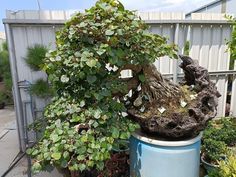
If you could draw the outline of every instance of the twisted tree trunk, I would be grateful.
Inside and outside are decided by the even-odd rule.
[[[150,134],[163,136],[170,139],[183,138],[195,136],[202,130],[205,128],[207,121],[215,117],[217,110],[217,99],[220,95],[215,86],[209,79],[208,71],[190,58],[185,56],[180,56],[183,62],[180,66],[184,71],[185,77],[179,86],[166,79],[164,79],[153,64],[142,66],[132,66],[126,67],[133,71],[133,78],[127,81],[128,87],[133,93],[129,101],[130,104],[127,105],[128,113],[132,119],[139,123],[143,131]],[[137,79],[140,74],[144,75],[145,81],[141,82]]]

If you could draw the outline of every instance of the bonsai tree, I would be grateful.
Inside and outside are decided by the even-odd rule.
[[[181,57],[183,61],[182,67],[186,73],[184,86],[176,85],[162,77],[153,64],[156,59],[166,55],[172,58],[177,58],[175,45],[167,45],[167,39],[155,34],[148,33],[148,26],[133,12],[125,9],[120,2],[113,0],[99,0],[92,8],[76,15],[70,20],[65,25],[57,34],[56,38],[57,48],[46,55],[46,61],[45,70],[58,94],[47,107],[44,114],[47,125],[43,136],[36,146],[28,151],[34,158],[33,170],[37,172],[49,165],[74,171],[97,170],[102,171],[106,160],[110,158],[110,154],[117,141],[121,139],[128,139],[130,135],[138,126],[132,120],[136,121],[145,132],[158,134],[171,138],[180,138],[195,135],[204,128],[207,121],[216,115],[216,100],[219,95],[214,84],[210,82],[207,71],[198,65],[188,57]],[[122,78],[120,72],[124,70],[131,70],[133,75],[129,78]],[[193,83],[197,86],[192,87]]]
[[[145,77],[141,70],[143,65],[148,66],[158,58],[165,55],[175,56],[175,49],[174,45],[167,45],[166,39],[158,35],[151,34],[147,32],[148,26],[136,16],[134,12],[125,10],[122,4],[117,1],[109,0],[99,0],[95,6],[83,13],[79,13],[66,23],[64,27],[58,32],[56,37],[57,49],[49,52],[46,56],[45,70],[57,93],[51,104],[47,106],[44,114],[47,125],[42,138],[33,148],[27,151],[34,157],[33,171],[37,172],[50,165],[74,171],[80,170],[80,171],[96,169],[100,171],[104,168],[104,162],[109,159],[112,148],[119,139],[128,139],[131,132],[137,128],[137,125],[127,118],[125,97],[134,86],[138,86],[138,83],[145,82]],[[134,70],[134,79],[131,78],[125,79],[120,78],[120,71],[130,69]]]

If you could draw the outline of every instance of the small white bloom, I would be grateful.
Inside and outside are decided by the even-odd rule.
[[[158,108],[158,110],[161,114],[165,112],[167,110],[163,107],[159,107],[161,108]]]
[[[70,80],[69,79],[66,75],[62,75],[60,80],[62,81],[60,82],[66,83]]]
[[[107,63],[106,66],[105,66],[108,71],[114,70],[113,69],[110,65],[110,63]]]
[[[113,70],[114,72],[118,70],[118,67],[114,65],[113,68]]]

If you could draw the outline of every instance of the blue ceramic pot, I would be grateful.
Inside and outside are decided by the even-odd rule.
[[[135,132],[131,137],[130,142],[130,176],[133,177],[199,177],[200,157],[201,134],[194,138],[182,141],[167,141],[155,139],[151,139],[143,135],[139,132]]]

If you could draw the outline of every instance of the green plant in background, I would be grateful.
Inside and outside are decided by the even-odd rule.
[[[110,154],[115,141],[120,139],[124,140],[129,138],[131,134],[138,126],[127,118],[125,103],[118,99],[118,95],[126,96],[129,91],[126,83],[121,81],[120,76],[120,71],[124,69],[129,65],[143,65],[151,63],[161,56],[168,55],[172,57],[176,56],[174,45],[167,45],[166,39],[154,34],[147,33],[148,26],[136,16],[134,12],[126,10],[120,2],[113,0],[99,0],[95,6],[83,13],[79,13],[66,23],[64,27],[57,33],[56,38],[57,49],[47,54],[45,69],[53,85],[57,91],[57,95],[47,107],[44,114],[47,124],[44,134],[36,146],[27,151],[34,159],[33,171],[37,172],[51,165],[61,168],[73,171],[80,171],[96,169],[99,171],[103,171],[105,161],[110,158]],[[141,75],[139,79],[146,80]]]
[[[49,83],[46,81],[42,79],[38,79],[31,87],[30,85],[30,91],[32,94],[37,96],[41,98],[47,98],[51,97],[54,93],[52,92],[54,92],[52,88],[53,87],[50,87]]]
[[[231,154],[226,160],[223,160],[219,162],[219,168],[215,169],[214,170],[209,172],[208,176],[211,177],[236,177],[236,158],[235,154]]]
[[[186,41],[184,47],[184,55],[189,56],[190,48],[190,41]]]
[[[233,70],[234,68],[234,63],[236,60],[236,18],[235,18],[232,16],[226,16],[226,17],[232,25],[232,27],[231,40],[230,40],[227,42],[228,48],[230,51],[230,68],[228,69]]]
[[[228,148],[228,147],[232,147],[236,145],[236,124],[233,118],[223,118],[218,120],[210,121],[207,127],[204,132],[203,136],[203,140],[202,151],[204,155],[204,159],[211,163],[216,164],[227,154]]]
[[[40,71],[42,66],[43,66],[44,62],[45,54],[46,54],[48,50],[45,46],[38,44],[33,45],[35,46],[29,47],[28,47],[26,56],[25,60],[28,66],[34,71]]]
[[[44,62],[45,56],[48,50],[44,45],[38,44],[33,45],[35,46],[29,47],[28,46],[27,53],[25,60],[28,66],[34,71],[41,71],[44,65]],[[48,81],[44,81],[43,79],[38,79],[31,85],[29,89],[31,94],[36,96],[40,98],[48,98],[53,96],[53,88],[49,85]]]
[[[2,96],[0,98],[0,103],[11,104],[13,103],[12,92],[12,83],[10,67],[9,56],[8,51],[7,44],[6,42],[2,44],[2,51],[0,51],[0,82],[2,82],[2,87],[1,84],[0,92]]]

